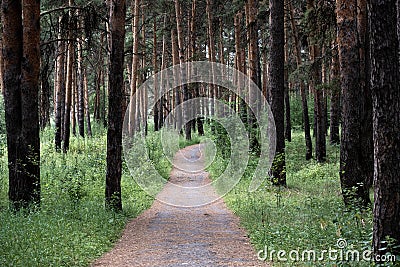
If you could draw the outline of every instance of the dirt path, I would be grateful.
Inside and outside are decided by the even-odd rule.
[[[210,204],[192,208],[178,206],[197,206],[211,199],[216,199],[217,195],[210,186],[203,186],[210,183],[207,172],[203,170],[204,159],[199,144],[184,149],[177,153],[174,159],[174,168],[172,172],[170,181],[158,196],[163,202],[174,203],[176,206],[168,205],[156,200],[152,207],[127,225],[122,236],[113,249],[95,262],[91,266],[166,266],[170,267],[185,266],[211,267],[224,266],[268,266],[264,263],[257,260],[256,254],[249,241],[244,230],[239,227],[239,220],[227,208],[221,199]]]

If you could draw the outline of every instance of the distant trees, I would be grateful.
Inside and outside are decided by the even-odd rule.
[[[38,97],[39,91],[40,49],[40,1],[33,0],[19,1],[2,1],[1,12],[3,31],[2,37],[3,45],[3,63],[4,69],[3,78],[5,102],[5,111],[7,135],[8,162],[9,172],[9,198],[12,207],[17,210],[27,207],[31,204],[40,204],[40,154]]]

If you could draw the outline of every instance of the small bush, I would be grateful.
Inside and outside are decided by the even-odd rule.
[[[135,217],[152,204],[153,198],[148,196],[136,183],[125,166],[123,170],[122,185],[123,213],[115,213],[107,211],[104,207],[104,196],[106,161],[106,131],[99,126],[94,125],[94,138],[71,138],[70,151],[66,154],[54,152],[54,129],[49,128],[41,133],[41,209],[33,213],[25,211],[14,213],[8,209],[7,190],[7,172],[6,155],[0,156],[0,266],[85,266],[111,248],[120,235],[128,219]],[[163,170],[169,166],[163,162],[160,166],[160,172],[166,173],[170,170]],[[161,153],[157,150],[153,153]],[[154,149],[159,149],[157,145]]]

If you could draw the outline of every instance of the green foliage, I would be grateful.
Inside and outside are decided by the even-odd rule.
[[[307,10],[305,13],[302,24],[304,25],[306,35],[314,37],[312,38],[311,43],[325,44],[329,45],[332,40],[336,35],[336,15],[335,10],[336,6],[334,1],[319,1],[317,5]]]
[[[150,206],[154,199],[145,194],[130,176],[128,170],[124,168],[122,182],[123,213],[115,213],[108,211],[104,208],[104,196],[106,161],[106,131],[99,126],[94,125],[96,135],[90,139],[75,138],[71,139],[70,151],[67,155],[55,152],[53,139],[54,135],[53,129],[46,129],[41,135],[41,176],[42,202],[40,210],[36,212],[23,211],[18,213],[14,213],[8,209],[7,192],[7,163],[6,155],[0,156],[0,266],[85,266],[111,248],[114,242],[119,238],[120,234],[128,219],[135,217]]]
[[[296,93],[297,94],[290,94],[291,116],[291,118],[292,128],[296,130],[300,130],[304,129],[303,112],[302,103],[300,95]],[[310,95],[308,98],[308,112],[311,126],[314,120],[314,101]]]
[[[181,135],[179,139],[179,147],[180,149],[197,144],[199,144],[201,142],[201,138],[197,133],[193,133],[192,131],[192,139],[187,141],[185,137]]]
[[[240,217],[242,225],[246,228],[257,251],[264,249],[266,245],[269,250],[282,250],[286,251],[312,249],[320,251],[324,249],[335,249],[338,238],[344,238],[348,244],[348,248],[362,251],[371,248],[372,218],[372,211],[349,210],[344,207],[341,193],[339,175],[339,152],[337,147],[328,146],[328,159],[326,164],[320,164],[315,161],[307,161],[303,158],[305,147],[303,133],[297,130],[293,135],[293,141],[287,144],[286,152],[287,176],[288,188],[272,186],[270,180],[266,179],[265,184],[252,194],[248,192],[252,172],[256,165],[257,158],[253,156],[243,177],[237,186],[225,196],[225,201],[231,210]],[[293,262],[278,262],[275,256],[274,260],[278,266],[370,266],[367,262]],[[226,158],[219,156],[209,169],[212,177],[217,177],[227,164]]]

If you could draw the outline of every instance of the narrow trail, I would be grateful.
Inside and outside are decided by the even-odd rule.
[[[197,207],[188,208],[178,206],[196,206],[205,200],[218,198],[211,186],[204,186],[211,182],[207,174],[204,170],[204,160],[200,145],[194,145],[181,150],[176,155],[174,159],[174,168],[171,173],[170,181],[173,185],[168,182],[157,198],[165,202],[177,204],[176,206],[167,205],[160,201],[156,200],[151,208],[138,217],[127,224],[122,236],[113,249],[94,262],[91,266],[163,266],[167,267],[190,266],[203,267],[208,266],[212,267],[227,266],[268,266],[267,264],[258,260],[255,252],[244,230],[240,228],[238,218],[231,213],[221,199],[210,204]],[[194,190],[186,190],[192,186]]]

